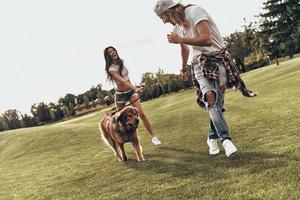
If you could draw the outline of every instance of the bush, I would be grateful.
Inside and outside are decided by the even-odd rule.
[[[248,69],[248,71],[249,71],[259,68],[269,65],[269,63],[268,59],[263,59],[261,60],[256,62],[250,63],[252,64],[245,65],[246,69]]]

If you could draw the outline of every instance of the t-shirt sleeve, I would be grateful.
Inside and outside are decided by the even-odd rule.
[[[115,65],[111,65],[108,70],[110,72],[117,72],[118,70],[116,66]]]
[[[199,22],[204,21],[209,21],[209,16],[207,12],[202,8],[198,6],[194,6],[196,7],[192,7],[191,10],[192,21],[193,25],[196,26]]]
[[[181,31],[179,27],[178,26],[174,26],[173,31],[172,32],[176,34],[177,34],[177,35],[182,37],[183,36]]]

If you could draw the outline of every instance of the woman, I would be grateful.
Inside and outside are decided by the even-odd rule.
[[[137,100],[139,95],[143,92],[143,88],[138,88],[133,85],[130,81],[128,74],[128,69],[124,65],[123,60],[119,56],[117,51],[114,47],[110,46],[104,49],[104,54],[106,65],[105,69],[107,74],[107,79],[115,84],[116,88],[115,96],[115,100],[116,106],[118,110],[124,108],[127,102],[132,102],[132,106],[138,110],[140,118],[141,118],[145,127],[149,133],[152,137],[152,144],[157,145],[162,144],[155,135],[153,131],[152,127],[148,119],[144,113],[139,100]]]

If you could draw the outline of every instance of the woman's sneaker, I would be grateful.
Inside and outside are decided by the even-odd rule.
[[[231,141],[232,140],[227,139],[223,141],[223,146],[225,150],[226,156],[229,157],[234,153],[237,152],[237,148],[235,146]]]
[[[155,145],[160,145],[161,143],[157,137],[152,137],[152,143]]]
[[[209,139],[208,137],[207,142],[207,143],[209,147],[209,154],[211,155],[215,155],[219,153],[220,153],[220,151],[217,141],[217,139]]]

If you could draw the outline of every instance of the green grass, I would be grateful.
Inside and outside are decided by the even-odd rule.
[[[259,69],[242,75],[248,87],[259,92],[259,96],[255,98],[245,98],[238,92],[230,92],[226,94],[225,105],[227,110],[225,114],[233,139],[239,150],[238,154],[231,159],[226,158],[223,151],[220,155],[213,157],[209,156],[206,143],[208,123],[208,114],[196,106],[194,92],[189,90],[173,94],[143,103],[143,107],[163,144],[158,147],[152,145],[150,137],[142,126],[138,131],[147,161],[142,163],[137,163],[130,144],[125,145],[129,160],[123,163],[115,161],[111,149],[103,144],[100,138],[97,123],[106,111],[100,111],[71,120],[47,126],[9,131],[0,134],[0,199],[99,199],[103,200],[108,199],[185,199],[230,199],[234,200],[245,199],[275,199],[300,199],[300,143],[299,129],[300,115],[300,57],[276,66],[271,66]]]
[[[283,56],[285,57],[281,57],[278,59],[279,63],[284,62],[290,60],[289,56]],[[272,59],[271,62],[271,64],[276,64],[276,59]],[[300,56],[299,52],[298,54],[296,54],[295,53],[294,58],[299,58]]]

